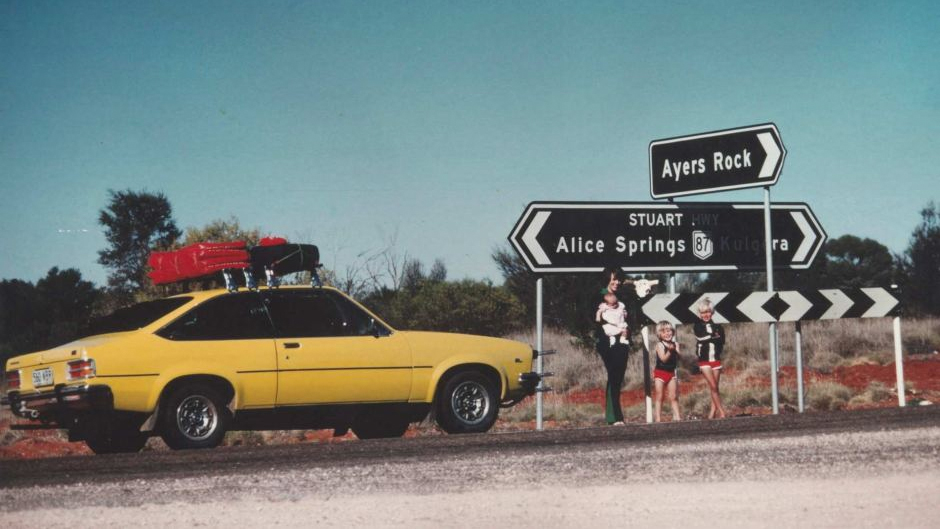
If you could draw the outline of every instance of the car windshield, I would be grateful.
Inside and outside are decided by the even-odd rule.
[[[146,326],[190,301],[192,297],[176,297],[144,302],[120,309],[106,316],[93,320],[81,335],[88,336],[135,330]]]

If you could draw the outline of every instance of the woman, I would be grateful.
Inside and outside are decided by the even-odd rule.
[[[609,269],[605,272],[604,279],[608,286],[600,292],[604,297],[604,301],[598,305],[595,315],[595,321],[597,328],[596,350],[601,357],[607,372],[607,381],[605,395],[605,419],[608,425],[624,425],[624,419],[620,401],[620,394],[623,383],[629,351],[629,343],[626,339],[627,334],[626,321],[627,315],[625,305],[618,300],[617,291],[623,280],[620,270]],[[605,324],[610,328],[614,319],[616,328],[623,324],[622,338],[620,329],[613,333],[614,339],[605,332]]]

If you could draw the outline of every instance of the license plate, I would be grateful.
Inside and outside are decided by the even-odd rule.
[[[33,370],[32,375],[33,386],[36,387],[51,385],[53,384],[53,374],[51,368],[43,368],[45,369]]]

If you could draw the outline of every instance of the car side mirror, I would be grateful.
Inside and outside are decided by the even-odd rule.
[[[379,328],[374,318],[370,318],[370,324],[369,328],[371,332],[371,333],[375,338],[379,338],[380,337],[380,333]]]

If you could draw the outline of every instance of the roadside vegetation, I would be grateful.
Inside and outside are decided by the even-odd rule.
[[[54,267],[35,283],[15,278],[0,280],[0,363],[13,355],[49,348],[80,336],[90,319],[130,303],[188,291],[220,287],[220,281],[208,279],[155,288],[147,278],[146,258],[152,250],[174,249],[197,242],[258,241],[265,232],[261,227],[242,227],[237,218],[220,219],[203,226],[177,227],[169,198],[159,192],[111,191],[98,217],[108,245],[99,251],[99,261],[109,272],[106,286],[93,285],[75,269]],[[520,258],[505,245],[495,247],[491,256],[502,277],[500,281],[449,278],[446,265],[440,258],[429,266],[398,248],[393,235],[379,248],[360,252],[355,259],[341,265],[328,257],[322,276],[326,283],[347,292],[399,329],[423,329],[508,337],[534,345],[535,279]],[[827,242],[810,271],[781,271],[774,276],[777,289],[800,289],[895,286],[904,310],[902,334],[905,355],[929,355],[940,349],[940,208],[932,202],[924,207],[904,253],[894,254],[877,241],[846,234]],[[594,324],[590,317],[600,300],[601,278],[590,275],[550,275],[544,281],[545,348],[557,353],[546,358],[546,370],[556,373],[547,383],[555,390],[545,396],[545,418],[557,425],[599,425],[598,397],[602,400],[605,372],[593,349]],[[842,369],[863,366],[886,366],[894,362],[891,322],[887,319],[804,322],[802,329],[804,360],[807,376],[806,406],[815,411],[874,405],[895,399],[894,388],[883,380],[846,386],[835,375]],[[764,413],[770,405],[767,325],[729,324],[722,392],[724,400],[737,414]],[[708,399],[700,377],[693,375],[691,331],[678,327],[678,339],[685,354],[679,370],[683,415],[697,418],[707,411]],[[679,274],[678,292],[764,289],[763,273]],[[624,390],[624,404],[628,420],[643,420],[641,342],[635,332]],[[279,433],[230,433],[227,444],[290,442],[322,438],[305,432]],[[534,398],[504,412],[497,429],[523,428],[535,417]],[[786,376],[794,372],[794,324],[780,324],[780,362]],[[9,412],[0,412],[0,446],[11,444],[25,434],[8,430]],[[781,404],[786,411],[796,406],[795,386],[786,381],[781,387]],[[286,283],[309,283],[309,276],[286,277]],[[636,299],[628,292],[622,300],[631,308]],[[419,434],[430,434],[434,428],[421,424]],[[666,276],[649,275],[650,279],[666,282]]]

